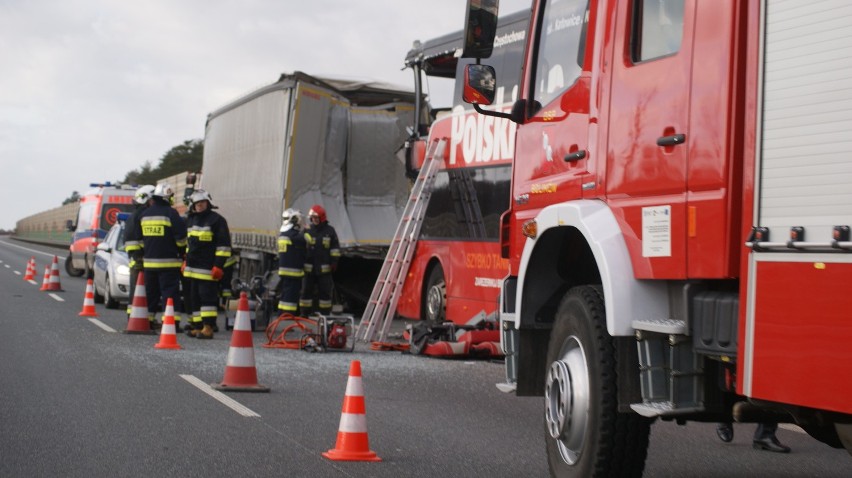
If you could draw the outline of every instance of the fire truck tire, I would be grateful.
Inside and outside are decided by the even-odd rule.
[[[115,309],[119,308],[119,301],[114,298],[111,292],[112,283],[110,277],[107,275],[105,278],[105,282],[106,284],[104,294],[104,304],[107,309]]]
[[[446,316],[446,282],[444,276],[443,270],[440,264],[436,264],[431,270],[428,277],[424,291],[424,298],[422,307],[421,316],[428,324],[437,325],[443,323]]]
[[[545,441],[549,465],[552,476],[568,477],[641,476],[645,467],[651,420],[632,413],[618,413],[615,353],[614,342],[606,330],[604,303],[600,291],[591,286],[579,286],[568,290],[558,307],[547,352],[545,390]]]
[[[65,263],[65,269],[67,274],[72,277],[81,277],[86,271],[82,269],[77,269],[73,267],[73,265],[70,253],[66,258]]]

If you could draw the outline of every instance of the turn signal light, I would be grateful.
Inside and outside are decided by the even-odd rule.
[[[522,234],[527,237],[533,239],[537,238],[537,225],[536,220],[532,219],[523,223],[522,228]]]

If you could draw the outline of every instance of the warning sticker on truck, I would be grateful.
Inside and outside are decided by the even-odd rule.
[[[642,241],[643,257],[671,257],[671,205],[647,207],[642,209]]]

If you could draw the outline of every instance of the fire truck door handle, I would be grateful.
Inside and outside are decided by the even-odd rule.
[[[656,142],[658,146],[675,146],[681,144],[685,142],[685,134],[675,134],[673,135],[664,136],[658,138]]]
[[[567,162],[574,162],[585,158],[587,154],[586,150],[580,150],[572,153],[568,154],[564,157],[564,161]]]

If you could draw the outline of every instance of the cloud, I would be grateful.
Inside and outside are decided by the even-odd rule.
[[[280,73],[301,70],[312,74],[377,79],[400,85],[411,85],[411,71],[401,71],[403,60],[413,41],[433,38],[462,28],[464,20],[463,0],[379,0],[367,2],[320,0],[284,2],[274,0],[208,1],[201,0],[124,2],[102,0],[30,1],[0,0],[0,145],[0,204],[0,229],[12,229],[19,218],[56,207],[75,190],[84,191],[90,182],[120,179],[149,160],[153,165],[172,147],[188,139],[203,138],[206,114],[253,89],[276,80]],[[528,7],[526,0],[503,0],[505,13]]]

